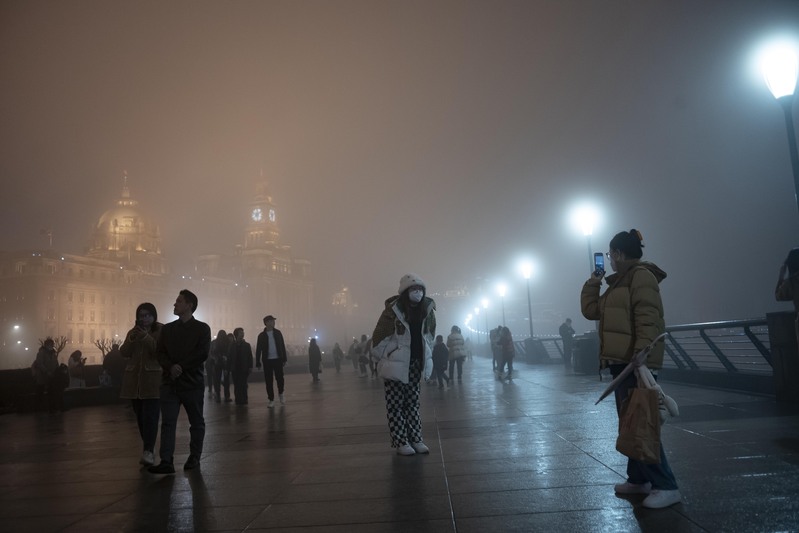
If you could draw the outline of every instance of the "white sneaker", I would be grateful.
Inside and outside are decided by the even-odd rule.
[[[429,449],[424,443],[420,441],[420,442],[411,443],[411,446],[416,453],[423,454],[429,454],[430,450]]]
[[[139,462],[141,465],[148,466],[152,466],[154,463],[154,453],[150,451],[144,451]]]
[[[275,404],[274,400],[269,400],[267,406],[269,408],[273,408]]]
[[[622,494],[650,494],[651,490],[651,483],[647,482],[643,484],[636,484],[628,482],[623,483],[614,485],[614,489],[615,493]]]
[[[681,500],[681,495],[679,490],[652,490],[642,503],[643,506],[648,508],[655,509],[665,508],[680,502]]]
[[[279,398],[281,405],[285,405],[285,403],[286,403],[284,394],[279,394]]]
[[[405,444],[397,448],[397,452],[395,452],[399,455],[407,456],[411,456],[415,454],[416,452],[412,446],[408,444]]]

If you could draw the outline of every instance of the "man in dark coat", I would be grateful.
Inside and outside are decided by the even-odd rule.
[[[282,333],[275,328],[276,317],[268,314],[263,320],[265,327],[257,338],[255,360],[256,358],[256,368],[261,368],[261,362],[263,358],[265,384],[268,397],[268,408],[274,407],[274,390],[273,379],[277,382],[279,398],[281,405],[285,405],[283,368],[287,362],[287,354]]]
[[[234,330],[234,342],[230,349],[228,358],[231,375],[234,387],[234,397],[236,405],[246,405],[248,402],[248,377],[253,366],[253,358],[251,345],[244,340],[244,329],[239,327]]]
[[[190,425],[190,455],[184,466],[184,470],[189,470],[199,467],[205,431],[203,412],[205,382],[203,372],[203,365],[209,355],[211,339],[211,332],[208,325],[193,318],[198,304],[197,296],[186,289],[180,291],[174,305],[174,313],[179,319],[163,326],[157,345],[156,354],[163,370],[163,374],[160,397],[162,419],[160,449],[161,464],[149,467],[150,473],[163,474],[174,474],[173,457],[175,447],[176,429],[180,406],[184,406]]]

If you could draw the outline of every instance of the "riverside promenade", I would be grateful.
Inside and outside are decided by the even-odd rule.
[[[640,505],[642,497],[616,497],[612,486],[624,480],[626,459],[614,450],[617,423],[612,396],[595,407],[594,403],[607,383],[594,376],[565,373],[561,364],[529,365],[518,362],[513,384],[493,380],[490,359],[477,358],[465,364],[463,383],[444,390],[422,384],[423,436],[432,453],[402,458],[390,449],[381,381],[359,378],[349,366],[339,374],[326,367],[318,385],[306,374],[287,375],[285,406],[267,409],[263,382],[250,383],[250,405],[205,403],[206,433],[201,469],[186,472],[181,469],[188,453],[188,423],[183,412],[179,421],[175,476],[151,475],[139,466],[140,442],[132,410],[125,405],[74,408],[62,414],[12,414],[0,416],[0,530],[4,532],[222,531],[321,532],[481,532],[754,532],[799,531],[799,405],[777,403],[773,398],[663,383],[664,388],[680,404],[681,416],[664,426],[663,438],[684,502],[664,510],[649,510]]]

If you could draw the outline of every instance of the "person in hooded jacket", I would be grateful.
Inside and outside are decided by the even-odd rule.
[[[128,332],[120,349],[121,355],[127,362],[121,385],[120,398],[130,399],[133,410],[136,416],[143,449],[139,463],[145,466],[154,465],[154,448],[157,436],[160,416],[160,388],[162,380],[162,368],[156,354],[156,348],[162,325],[157,322],[157,311],[153,304],[146,302],[137,306],[135,326]]]
[[[450,383],[450,378],[446,373],[449,356],[449,352],[447,346],[444,342],[442,334],[435,337],[435,343],[433,347],[432,355],[433,367],[433,376],[437,379],[439,388],[444,388],[444,382],[446,382],[448,387]]]
[[[607,289],[600,297],[600,288],[605,272],[593,273],[583,286],[581,294],[581,310],[586,319],[599,321],[598,329],[600,344],[600,366],[609,368],[614,379],[629,364],[634,354],[646,347],[665,330],[664,314],[659,285],[667,274],[653,263],[642,261],[643,238],[638,230],[615,234],[609,245],[610,252],[605,253],[615,274],[606,277]],[[643,505],[649,508],[664,508],[679,502],[681,498],[676,481],[661,443],[660,464],[647,464],[628,458],[626,482],[615,485],[615,492],[621,494],[646,494]],[[629,391],[637,386],[636,373],[630,373],[614,392],[618,412]],[[661,340],[650,352],[645,365],[655,374],[663,365],[664,344]]]
[[[399,455],[429,454],[429,448],[423,443],[419,411],[420,383],[423,374],[428,380],[432,373],[432,344],[435,337],[435,302],[425,295],[427,287],[420,277],[414,274],[407,274],[400,279],[398,294],[387,299],[372,336],[372,355],[377,362],[378,374],[384,381],[384,386],[391,443]]]
[[[317,342],[316,338],[311,338],[309,342],[308,357],[309,355],[309,370],[315,383],[320,381],[318,375],[321,371],[322,359],[322,354]]]
[[[467,355],[467,351],[465,345],[465,341],[458,326],[453,325],[450,334],[447,338],[446,344],[449,352],[449,375],[451,379],[455,378],[455,367],[457,364],[457,379],[458,383],[462,383],[463,362]]]

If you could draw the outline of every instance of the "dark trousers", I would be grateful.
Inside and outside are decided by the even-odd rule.
[[[51,412],[63,411],[63,402],[64,390],[55,377],[50,377],[47,383],[43,384],[37,384],[35,391],[35,410],[42,409],[45,399],[45,393],[47,397],[48,410]]]
[[[572,364],[572,339],[563,339],[563,362],[566,367],[570,367]]]
[[[205,424],[203,415],[204,395],[204,388],[200,388],[182,391],[177,391],[172,385],[162,385],[160,390],[161,396],[160,400],[162,421],[161,427],[160,454],[161,462],[173,464],[175,446],[177,421],[181,404],[185,409],[190,425],[190,453],[198,458],[201,457],[205,432]]]
[[[454,371],[457,364],[457,377],[459,381],[462,379],[462,373],[464,358],[460,357],[459,358],[453,359],[449,361],[449,376],[454,379],[455,377]]]
[[[244,405],[248,403],[248,374],[236,374],[232,375],[234,388],[234,393],[235,403],[239,405]]]
[[[226,400],[230,398],[230,389],[232,381],[231,376],[231,372],[225,369],[222,373],[222,383],[224,390],[224,396]]]
[[[275,397],[273,385],[273,379],[277,382],[278,392],[279,394],[283,394],[284,390],[284,381],[283,364],[280,359],[268,359],[264,361],[264,374],[265,382],[268,398],[271,402]]]
[[[143,451],[153,452],[158,432],[158,426],[160,415],[160,403],[159,399],[132,399],[131,402],[135,415],[136,413],[138,427],[143,445]]]

